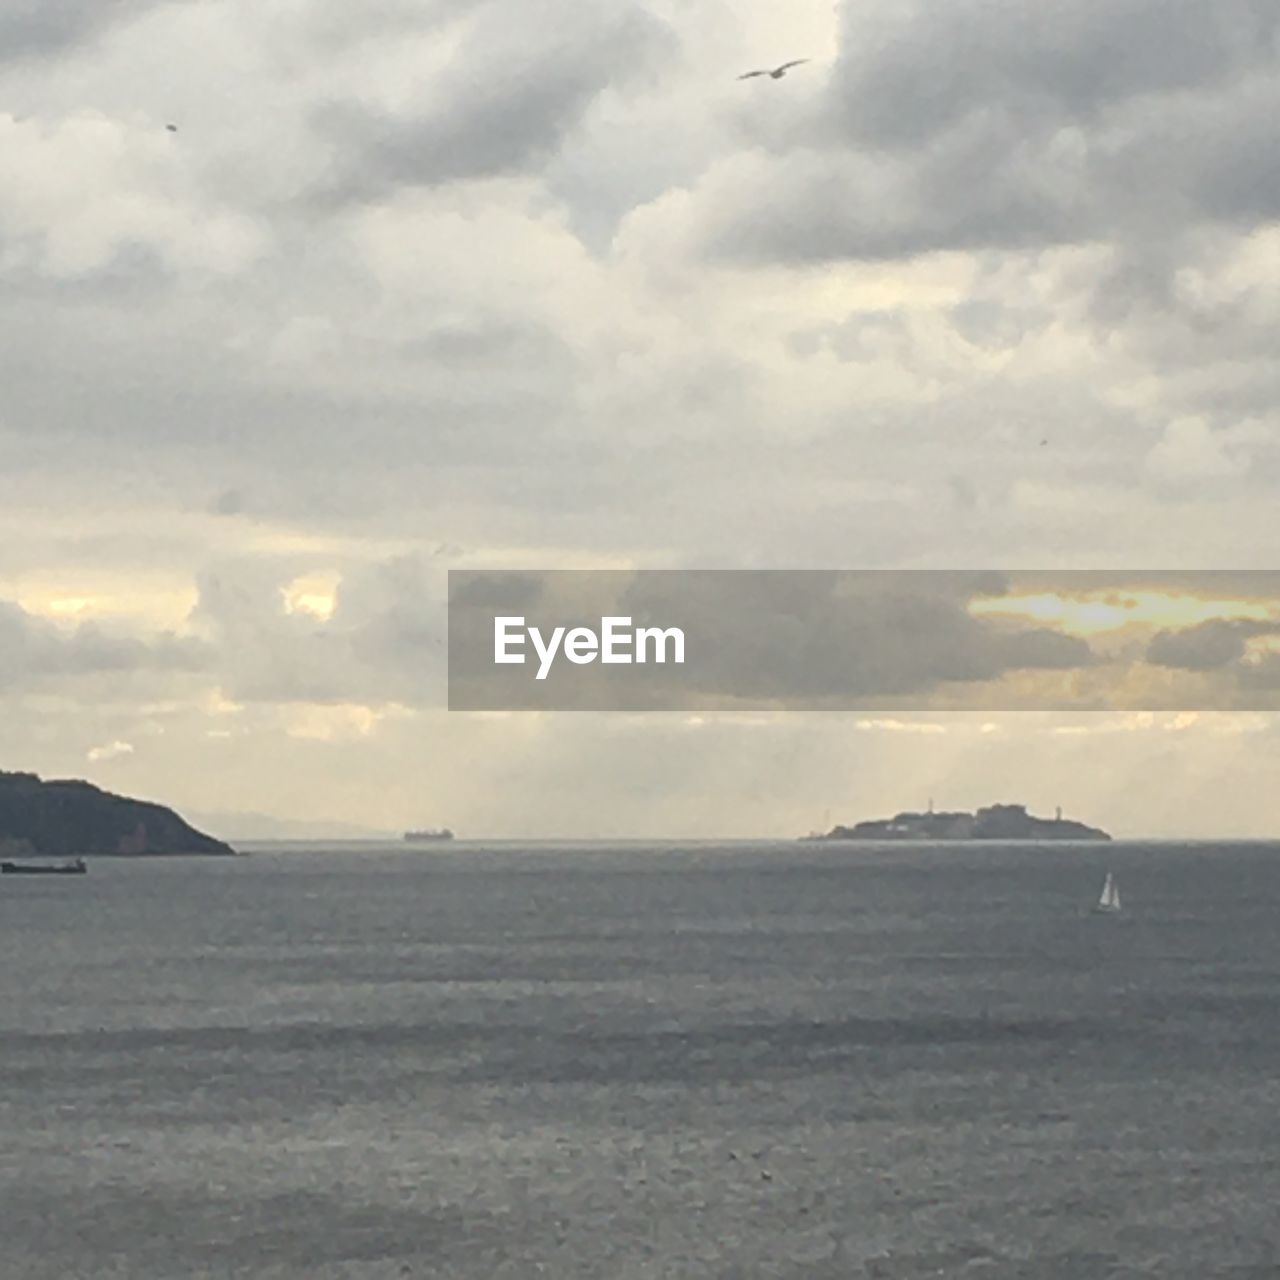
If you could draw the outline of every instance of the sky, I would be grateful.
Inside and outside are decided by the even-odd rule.
[[[1275,569],[1280,286],[1280,12],[1266,0],[893,0],[889,4],[688,0],[194,0],[7,0],[0,8],[0,763],[165,801],[235,838],[289,819],[297,831],[390,830],[442,822],[471,835],[786,835],[934,801],[947,808],[1018,799],[1136,835],[1268,835],[1280,830],[1280,720],[1257,710],[686,715],[472,714],[445,711],[445,593],[448,568]],[[1167,639],[1164,655],[1182,663],[1238,661],[1240,632]],[[794,58],[811,59],[778,81],[739,74]]]

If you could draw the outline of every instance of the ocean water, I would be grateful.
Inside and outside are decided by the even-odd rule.
[[[475,1278],[799,1277],[1274,1278],[1280,1267],[1280,847],[1259,845],[921,846],[708,845],[266,849],[240,861],[93,862],[87,878],[0,880],[0,1273],[6,1280],[405,1277]],[[1106,869],[1115,870],[1128,912],[1120,920],[1089,916]]]

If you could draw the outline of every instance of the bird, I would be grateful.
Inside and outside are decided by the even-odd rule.
[[[175,124],[170,123],[165,125],[166,130],[172,133],[175,133],[179,130]]]
[[[764,69],[756,70],[740,75],[738,79],[745,79],[762,76],[768,76],[776,80],[784,77],[787,71],[791,68],[807,62],[811,60],[806,58],[790,61],[772,69]]]

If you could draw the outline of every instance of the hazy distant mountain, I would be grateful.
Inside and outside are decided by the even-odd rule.
[[[203,826],[218,833],[222,838],[233,841],[309,839],[342,840],[377,839],[399,839],[398,832],[341,822],[318,819],[291,819],[255,812],[234,811],[228,812],[197,811],[192,815]]]
[[[194,828],[172,810],[158,804],[115,795],[82,780],[42,780],[37,774],[0,771],[0,848],[7,856],[50,855],[63,857],[102,855],[231,855],[234,851],[229,845]]]

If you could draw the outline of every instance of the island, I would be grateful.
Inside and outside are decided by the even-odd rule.
[[[118,796],[81,780],[43,780],[34,773],[0,771],[0,852],[6,857],[156,856],[161,855],[235,855],[231,846],[192,827],[173,811],[159,804]]]
[[[809,838],[819,840],[1071,840],[1107,841],[1112,838],[1107,832],[1061,816],[1061,809],[1053,819],[1034,817],[1020,804],[996,804],[971,812],[902,812],[892,818],[859,822],[852,827],[837,825],[828,832],[816,834]]]

